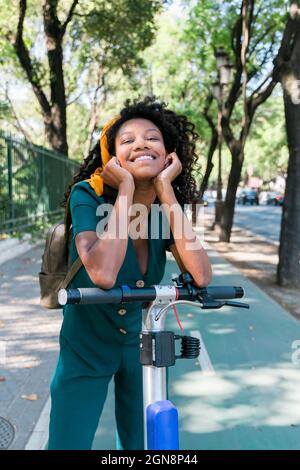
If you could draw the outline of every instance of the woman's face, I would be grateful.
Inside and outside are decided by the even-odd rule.
[[[120,128],[116,136],[115,143],[116,156],[122,167],[129,171],[136,180],[147,180],[155,177],[164,169],[167,153],[165,148],[162,134],[158,127],[149,120],[141,118],[136,118],[126,121]]]

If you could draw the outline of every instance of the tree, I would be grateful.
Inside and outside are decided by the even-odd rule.
[[[267,183],[279,174],[286,175],[288,164],[288,153],[285,124],[283,102],[280,89],[280,93],[274,93],[258,110],[254,118],[250,133],[245,148],[245,158],[243,175],[246,179],[246,169],[250,164],[254,170],[253,176],[258,177]]]
[[[276,55],[283,27],[284,7],[282,0],[272,0],[268,2],[249,0],[234,0],[217,3],[208,0],[197,3],[191,8],[188,26],[189,32],[187,38],[197,58],[198,74],[202,79],[201,87],[206,88],[208,98],[211,91],[211,87],[216,72],[215,53],[221,47],[227,52],[234,68],[233,79],[225,99],[222,115],[222,132],[231,155],[231,164],[221,223],[220,239],[225,242],[230,240],[234,212],[236,192],[240,180],[244,160],[245,146],[255,113],[259,106],[266,101],[271,94],[277,83],[269,69],[272,60]],[[214,120],[211,116],[211,109],[207,108],[205,114],[210,119],[211,135],[211,147],[214,148],[215,132]],[[207,173],[209,174],[212,163],[209,159]],[[217,110],[211,108],[215,115]]]
[[[63,41],[67,27],[71,20],[78,1],[74,0],[71,5],[67,15],[63,22],[60,21],[57,14],[57,1],[48,0],[44,0],[42,7],[43,21],[49,68],[50,94],[49,99],[41,83],[40,67],[38,63],[33,61],[31,57],[24,38],[24,21],[26,16],[27,4],[27,0],[19,0],[19,13],[17,29],[15,33],[11,31],[7,31],[7,38],[14,48],[15,52],[39,103],[43,117],[46,136],[51,148],[65,155],[69,154],[66,135],[66,105],[65,86],[63,72]]]
[[[278,25],[281,21],[281,17],[278,2],[274,2],[273,5],[267,4],[267,10],[263,3],[255,4],[255,0],[242,0],[240,8],[240,12],[232,31],[232,49],[235,54],[235,73],[228,97],[225,103],[222,124],[223,135],[231,153],[232,161],[221,222],[220,240],[229,242],[230,240],[234,212],[236,192],[241,176],[246,141],[250,131],[252,122],[257,108],[268,99],[277,84],[273,74],[267,73],[263,76],[264,69],[267,62],[276,50],[276,41],[278,37]],[[243,109],[242,125],[238,137],[234,136],[230,123],[232,112],[238,101],[240,94],[242,99]],[[262,53],[259,49],[261,42],[266,36],[266,32],[270,33],[269,39]],[[254,87],[249,83],[256,78],[256,83],[260,77],[260,83]]]
[[[26,0],[19,0],[16,30],[11,27],[12,21],[8,22],[9,27],[4,27],[7,40],[13,48],[13,52],[5,45],[0,50],[8,55],[17,57],[25,77],[30,84],[38,101],[43,119],[47,141],[51,148],[64,154],[68,155],[67,128],[67,116],[66,111],[68,100],[79,84],[93,60],[99,60],[103,70],[107,73],[120,68],[129,75],[135,66],[140,63],[137,52],[149,45],[154,35],[154,15],[162,6],[163,2],[158,0],[134,2],[130,0],[114,0],[106,3],[102,0],[88,1],[90,0],[58,2],[60,0],[42,0],[42,23],[39,18],[40,8],[39,2],[35,2],[28,9]],[[33,38],[41,42],[41,22],[46,49],[47,61],[37,53]],[[65,83],[66,56],[70,56],[69,65],[74,72],[69,74],[69,81]],[[27,18],[27,9],[30,14]]]
[[[211,104],[211,99],[208,95],[209,85],[209,78],[202,73],[199,74],[199,68],[203,70],[199,64],[199,56],[193,47],[195,40],[193,36],[187,39],[192,30],[188,21],[188,10],[182,6],[179,17],[172,17],[166,12],[161,14],[158,20],[159,29],[155,41],[148,49],[143,52],[143,58],[147,66],[149,82],[155,95],[159,96],[165,100],[171,108],[180,114],[185,114],[194,125],[200,137],[197,143],[197,153],[199,157],[199,163],[195,169],[194,174],[199,186],[200,192],[206,178],[205,169],[206,160],[211,159],[216,143],[216,137],[212,144],[210,140],[211,125],[206,118],[206,114]],[[204,86],[199,87],[199,82]],[[202,108],[205,112],[199,112]],[[207,86],[203,85],[204,81]]]
[[[300,76],[300,15],[299,2],[295,0],[290,1],[290,8],[285,30],[277,57],[275,61],[276,73],[276,78],[281,82],[284,93],[284,101],[286,128],[289,152],[289,157],[285,196],[282,216],[279,255],[279,262],[277,270],[277,281],[279,285],[294,287],[299,289],[300,283],[300,94],[299,90]]]

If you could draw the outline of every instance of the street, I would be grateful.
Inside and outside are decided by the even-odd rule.
[[[279,241],[282,210],[280,206],[247,206],[236,205],[235,212],[234,223],[242,228],[247,229],[258,235],[263,236],[273,241]]]
[[[279,242],[282,207],[278,206],[260,205],[262,206],[238,205],[236,203],[235,209],[234,224],[240,227],[251,231],[256,234],[264,237],[275,242]],[[204,209],[207,211],[214,212],[214,204],[210,203],[208,207]]]

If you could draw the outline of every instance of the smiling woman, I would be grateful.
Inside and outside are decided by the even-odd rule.
[[[165,148],[162,134],[158,127],[154,127],[149,119],[137,118],[131,119],[123,124],[117,134],[115,141],[115,152],[122,168],[127,169],[132,175],[136,181],[144,180],[149,178],[153,178],[164,169],[168,161]]]
[[[172,251],[180,269],[189,271],[197,285],[204,286],[210,282],[211,270],[209,260],[182,209],[182,204],[194,202],[197,197],[196,185],[192,173],[196,165],[195,142],[197,135],[194,131],[194,125],[184,116],[179,116],[154,98],[147,97],[141,102],[127,103],[120,113],[104,126],[100,140],[74,177],[65,196],[64,205],[66,209],[66,234],[72,224],[70,258],[71,264],[79,255],[83,264],[69,287],[99,287],[107,289],[117,285],[125,285],[140,287],[159,284],[164,274],[166,259],[166,250]],[[90,449],[106,397],[109,382],[114,376],[117,432],[119,449],[143,449],[143,415],[141,366],[139,360],[139,335],[141,328],[142,308],[139,302],[126,305],[101,306],[97,305],[66,305],[60,337],[60,357],[51,387],[52,406],[50,424],[49,449]],[[150,229],[154,205],[159,205],[166,218],[158,217],[158,237],[153,237]],[[113,205],[112,214],[99,231],[105,213],[99,209],[109,202]],[[142,218],[138,218],[134,235],[131,229],[136,215],[132,210],[141,207]],[[164,237],[164,220],[171,230],[170,237]]]

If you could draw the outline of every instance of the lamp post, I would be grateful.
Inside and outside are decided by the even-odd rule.
[[[222,142],[223,138],[222,131],[222,119],[223,111],[224,91],[224,87],[230,83],[231,79],[231,75],[232,67],[229,63],[229,58],[227,54],[223,49],[218,49],[215,54],[217,64],[218,72],[218,80],[213,83],[213,94],[217,101],[218,105],[217,136],[218,134],[218,167],[217,190],[217,197],[215,203],[215,220],[212,228],[215,228],[215,226],[220,224],[222,212],[223,203],[222,198]]]

